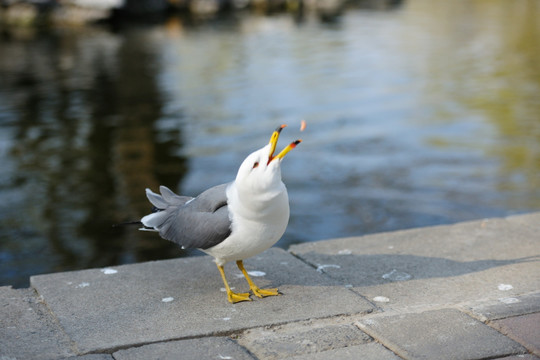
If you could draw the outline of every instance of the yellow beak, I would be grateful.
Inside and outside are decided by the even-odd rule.
[[[302,140],[297,140],[293,142],[283,149],[279,154],[275,156],[273,155],[277,146],[277,144],[281,131],[287,126],[283,124],[276,128],[277,129],[273,132],[269,143],[271,146],[268,163],[270,163],[274,158],[278,158],[281,159],[289,152],[297,146]]]

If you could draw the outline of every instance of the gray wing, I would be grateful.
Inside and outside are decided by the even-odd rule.
[[[208,189],[195,198],[185,197],[176,195],[170,190],[164,187],[160,187],[161,195],[156,194],[147,189],[147,196],[152,203],[159,211],[146,216],[141,220],[145,226],[153,228],[158,231],[161,237],[176,243],[185,248],[195,248],[206,249],[218,244],[227,238],[231,232],[231,221],[229,217],[227,204],[226,189],[229,184],[223,184]]]

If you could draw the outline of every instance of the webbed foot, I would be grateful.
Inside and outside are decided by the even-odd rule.
[[[236,303],[244,301],[252,301],[252,299],[250,297],[250,293],[235,293],[231,291],[228,291],[227,298],[228,296],[228,301],[233,304]]]
[[[280,294],[277,288],[267,289],[261,289],[257,287],[253,287],[255,288],[251,288],[251,290],[255,296],[261,298],[269,296],[276,296],[280,295]]]

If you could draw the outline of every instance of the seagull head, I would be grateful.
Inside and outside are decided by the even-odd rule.
[[[274,155],[279,137],[282,130],[287,125],[281,125],[273,132],[268,144],[260,149],[248,155],[239,168],[235,182],[238,190],[244,190],[252,194],[261,193],[270,193],[274,191],[280,191],[282,186],[280,165],[282,160],[288,152],[295,148],[302,140],[297,140],[291,143],[287,146],[278,154]]]

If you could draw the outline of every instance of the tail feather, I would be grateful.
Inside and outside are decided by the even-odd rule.
[[[158,209],[165,209],[168,205],[164,198],[160,195],[153,192],[149,189],[147,187],[146,191],[146,195],[149,201]]]
[[[160,194],[154,193],[150,189],[146,188],[146,196],[153,206],[151,214],[145,216],[141,219],[141,223],[147,228],[158,230],[161,228],[170,213],[167,209],[176,208],[183,205],[194,198],[191,197],[178,195],[168,188],[164,186],[160,186]]]
[[[141,223],[146,227],[152,228],[157,230],[165,221],[168,216],[168,213],[164,211],[160,211],[145,216],[141,219]]]
[[[171,190],[165,186],[161,185],[163,186],[160,186],[160,191],[162,199],[169,205],[175,206],[179,206],[183,205],[187,202],[194,198],[187,196],[181,196],[176,194]]]
[[[161,194],[163,199],[168,203],[173,203],[175,202],[175,198],[180,197],[171,190],[165,186],[161,185],[159,188]]]

